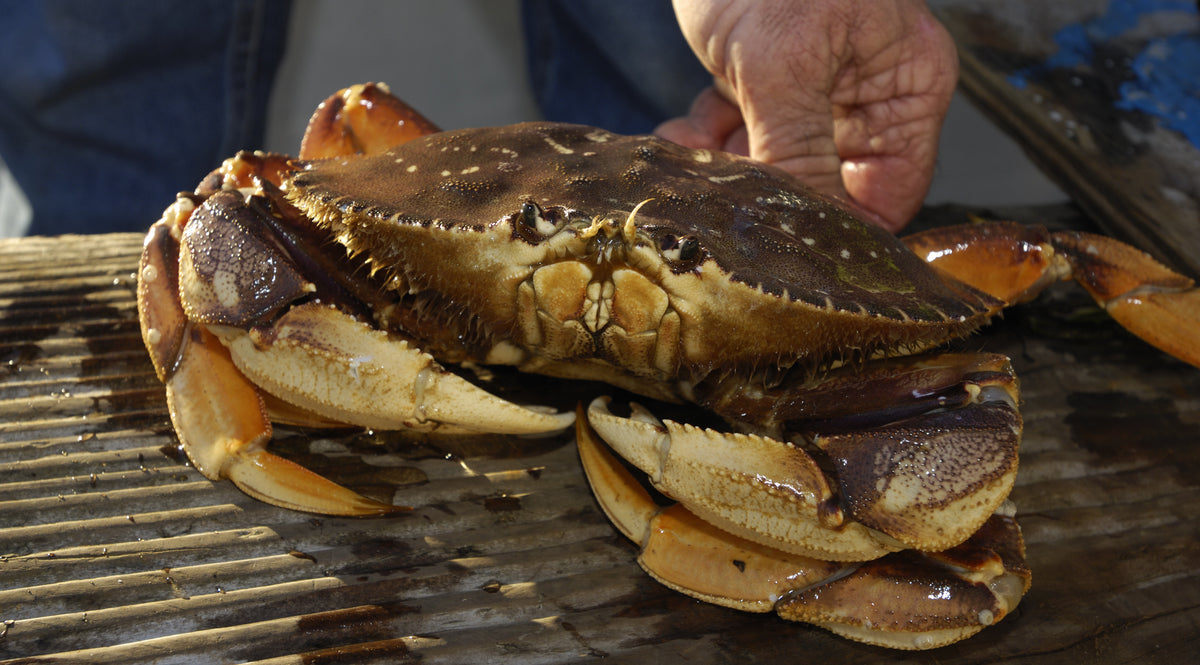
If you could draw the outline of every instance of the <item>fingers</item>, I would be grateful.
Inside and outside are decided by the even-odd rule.
[[[719,84],[701,91],[685,116],[671,119],[659,125],[653,132],[660,137],[690,148],[703,149],[715,149],[755,158],[782,168],[817,190],[849,200],[839,170],[841,162],[836,153],[831,130],[820,136],[813,135],[822,123],[806,125],[809,131],[799,132],[796,139],[804,144],[800,149],[787,151],[801,153],[774,161],[770,155],[752,155],[747,126],[738,105],[718,91]],[[767,145],[784,144],[790,142],[778,141]],[[789,123],[788,128],[793,131],[797,128]],[[826,117],[825,125],[830,124]]]
[[[902,227],[918,210],[932,179],[942,123],[957,81],[957,55],[950,35],[926,10],[910,17],[913,28],[905,31],[905,38],[879,51],[876,61],[863,68],[863,78],[852,90],[834,91],[833,100],[840,113],[834,123],[835,141],[841,161],[841,177],[851,198],[863,208],[876,214],[884,227],[894,231]]]
[[[681,27],[700,60],[714,73],[715,87],[701,93],[686,116],[668,121],[655,130],[660,136],[693,147],[726,149],[778,166],[818,189],[847,199],[864,211],[869,219],[890,230],[898,230],[915,214],[931,182],[940,128],[957,79],[957,58],[951,38],[921,1],[913,0],[796,3],[779,0],[674,0]]]
[[[697,97],[689,110],[688,115],[668,120],[657,127],[653,132],[660,137],[690,148],[701,149],[717,149],[738,154],[748,155],[745,126],[739,108],[716,91],[712,86],[704,89]]]

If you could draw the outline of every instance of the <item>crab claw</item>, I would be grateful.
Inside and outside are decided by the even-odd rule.
[[[815,624],[849,639],[897,649],[920,650],[943,646],[969,637],[1002,619],[1014,610],[1031,585],[1031,574],[1024,557],[1024,545],[1019,527],[1012,516],[998,513],[989,518],[982,528],[963,544],[945,552],[929,553],[907,550],[865,563],[844,577],[792,593],[776,604],[776,612],[785,619]]]
[[[789,592],[803,589],[854,569],[858,565],[822,561],[791,554],[725,533],[703,521],[678,503],[664,509],[656,504],[633,476],[599,440],[581,412],[576,420],[577,443],[582,464],[597,501],[613,523],[627,538],[640,545],[639,564],[664,585],[705,601],[750,612],[767,612],[773,609],[775,601]]]
[[[271,504],[290,509],[326,514],[354,516],[379,516],[409,509],[365,497],[300,466],[266,451],[272,432],[263,401],[256,390],[234,366],[227,351],[213,335],[201,326],[191,326],[179,362],[166,385],[169,410],[183,447],[198,470],[210,479],[228,478],[247,494]]]
[[[248,332],[232,327],[212,326],[227,347],[239,371],[264,391],[329,420],[373,429],[405,429],[429,431],[450,426],[472,431],[511,434],[544,434],[563,430],[574,422],[574,413],[556,413],[523,407],[498,397],[445,370],[430,355],[370,327],[333,308],[314,302],[293,307],[268,328],[253,328]]]
[[[869,560],[906,547],[937,552],[967,540],[1007,497],[1016,475],[1020,420],[1006,393],[998,392],[999,397],[952,410],[939,410],[867,429],[816,436],[814,444],[824,452],[837,475],[836,491],[825,473],[807,452],[792,444],[753,434],[727,434],[670,421],[660,422],[635,403],[631,419],[612,415],[603,399],[592,402],[588,415],[593,427],[624,458],[647,474],[656,488],[686,506],[700,518],[741,537],[801,555],[834,560]]]
[[[236,232],[231,216],[223,229],[213,229],[193,215],[197,210],[191,197],[181,196],[147,234],[139,270],[138,309],[143,338],[159,378],[165,384],[171,418],[184,451],[199,471],[212,480],[228,478],[249,495],[281,507],[323,514],[373,516],[408,510],[362,496],[265,450],[272,433],[270,418],[313,425],[356,424],[368,427],[414,427],[428,430],[448,425],[518,434],[561,430],[572,423],[574,414],[549,414],[508,403],[445,371],[428,356],[331,308],[309,302],[277,316],[276,312],[307,291],[307,285],[277,253],[276,244],[261,234]],[[189,242],[210,231],[232,250],[193,257]],[[212,196],[241,198],[236,192],[220,191]]]
[[[607,397],[593,400],[587,412],[592,427],[622,457],[647,474],[655,488],[686,505],[692,513],[727,532],[795,554],[831,560],[868,560],[902,548],[901,542],[855,521],[845,522],[833,492],[823,472],[806,452],[790,444],[750,434],[725,434],[672,421],[661,422],[635,403],[632,418],[622,418],[609,412]]]
[[[707,602],[750,612],[776,611],[785,618],[814,624],[856,641],[900,649],[928,649],[964,639],[1011,612],[1030,585],[1019,529],[1010,517],[993,516],[975,536],[952,551],[934,554],[905,551],[866,563],[824,561],[789,553],[727,533],[704,521],[679,504],[661,508],[596,436],[581,413],[575,422],[580,459],[599,504],[620,531],[641,547],[637,563],[659,582],[672,589]]]
[[[148,233],[143,251],[138,284],[138,306],[142,335],[159,378],[164,382],[170,415],[184,451],[198,470],[211,480],[228,478],[249,495],[281,507],[318,513],[360,516],[384,515],[408,509],[367,498],[265,450],[273,432],[261,394],[235,367],[228,352],[206,327],[188,323],[179,296],[179,284],[174,266],[178,259],[178,246],[171,231],[184,223],[192,212],[190,200],[182,197]]]
[[[368,83],[354,85],[334,93],[318,106],[307,127],[298,156],[302,159],[316,159],[357,154],[377,154],[416,138],[438,132],[438,127],[409,106],[392,95],[386,85],[381,83]]]

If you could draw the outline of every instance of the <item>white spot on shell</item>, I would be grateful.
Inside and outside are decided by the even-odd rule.
[[[406,172],[411,173],[415,172],[417,169],[417,165],[413,164],[414,165],[410,165],[406,168]]]
[[[158,277],[158,270],[152,265],[147,265],[142,268],[141,277],[144,282],[154,282]]]
[[[593,142],[602,143],[609,141],[611,136],[608,132],[601,130],[597,130],[585,135],[586,139]]]
[[[574,150],[557,142],[548,136],[543,136],[543,140],[557,152],[565,155],[574,154]]]
[[[240,295],[237,285],[237,276],[233,273],[227,270],[216,270],[212,278],[213,290],[219,302],[225,307],[230,308],[234,307],[240,303]]]
[[[476,165],[477,166],[472,166],[461,171],[461,174],[467,174],[474,173],[480,170],[480,167]]]
[[[374,360],[372,356],[367,355],[365,356],[357,356],[349,358],[348,373],[356,382],[360,378],[359,371],[360,366],[364,363],[368,363]]]
[[[451,175],[451,172],[448,170],[444,170],[440,173],[443,177],[447,177]]]
[[[844,259],[849,259],[850,257],[850,253],[848,249],[842,249],[840,253],[841,258]]]
[[[159,329],[151,327],[147,329],[145,333],[146,341],[151,345],[157,345],[161,341],[162,335]]]
[[[692,152],[692,156],[695,161],[702,163],[708,163],[712,161],[712,154],[710,151],[702,149],[697,149]]]
[[[745,174],[739,174],[735,174],[723,176],[710,176],[708,179],[712,182],[720,184],[739,180],[745,178]]]
[[[815,245],[815,239],[806,237],[801,239],[805,244],[811,246]]]

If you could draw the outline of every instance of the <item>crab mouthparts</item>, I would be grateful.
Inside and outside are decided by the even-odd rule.
[[[619,223],[613,215],[604,215],[595,217],[590,225],[579,233],[580,238],[589,239],[603,232],[605,238],[611,240],[619,239],[628,245],[632,245],[636,238],[636,215],[642,207],[653,200],[652,198],[641,201],[630,211],[623,223]]]

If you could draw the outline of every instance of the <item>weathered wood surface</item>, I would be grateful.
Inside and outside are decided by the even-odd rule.
[[[25,663],[424,662],[693,662],[957,663],[1180,663],[1200,651],[1200,373],[1132,339],[1091,310],[1073,287],[1016,311],[964,345],[1010,353],[1023,380],[1026,432],[1015,499],[1026,536],[1035,585],[1014,615],[967,642],[919,655],[852,644],[813,628],[697,603],[654,583],[634,564],[635,549],[608,525],[591,498],[570,442],[494,440],[451,449],[372,444],[363,433],[312,441],[284,432],[281,450],[307,464],[339,471],[342,481],[418,506],[412,516],[382,520],[325,519],[269,507],[199,475],[179,456],[162,393],[140,344],[133,296],[138,236],[112,236],[0,240],[0,660]]]
[[[1200,15],[1190,3],[1126,2],[1134,16],[1107,14],[1116,3],[1111,0],[1073,0],[1067,3],[1038,0],[964,0],[939,7],[938,15],[958,43],[961,68],[960,86],[982,111],[1013,136],[1039,166],[1109,233],[1151,252],[1161,260],[1192,275],[1200,274],[1200,147],[1150,113],[1120,107],[1133,95],[1121,87],[1134,79],[1134,68],[1155,66],[1136,60],[1141,55],[1169,57],[1170,38],[1200,44]],[[1064,27],[1087,27],[1093,36],[1114,33],[1111,39],[1099,39],[1087,60],[1061,67],[1063,42],[1079,33],[1064,34]],[[1173,91],[1194,101],[1200,94],[1200,75],[1175,82],[1186,88]],[[1189,118],[1190,127],[1200,127],[1200,117]],[[1191,62],[1191,72],[1200,72],[1200,62]],[[1169,106],[1163,113],[1186,113]],[[1160,90],[1165,105],[1169,91]]]

